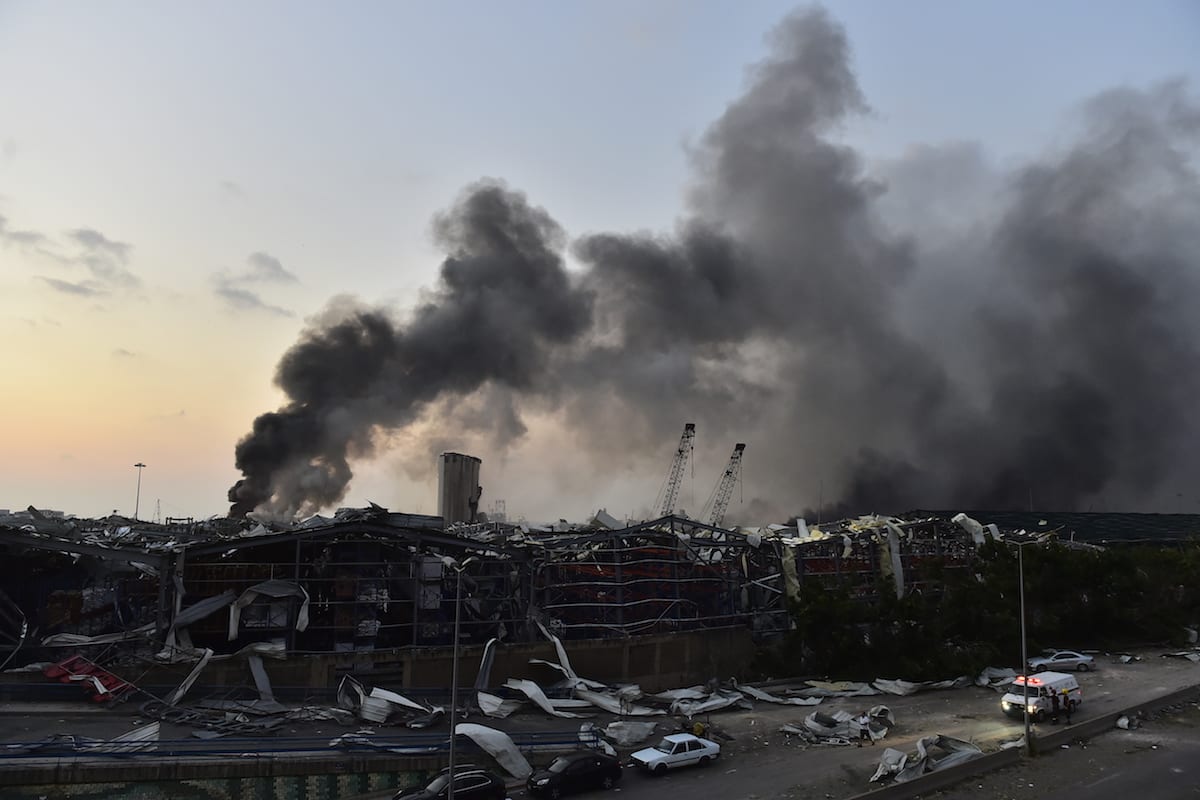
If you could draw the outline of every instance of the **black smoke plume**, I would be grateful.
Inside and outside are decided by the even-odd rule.
[[[530,206],[522,196],[492,182],[472,186],[455,207],[434,222],[438,242],[449,255],[441,267],[439,287],[406,324],[398,324],[386,310],[360,308],[345,300],[334,304],[282,358],[275,379],[291,400],[282,410],[261,415],[236,448],[236,464],[245,476],[228,493],[236,516],[260,507],[280,516],[310,513],[341,499],[351,477],[348,458],[371,454],[375,429],[400,427],[410,423],[427,403],[445,393],[469,394],[490,381],[521,391],[535,390],[552,348],[571,342],[590,324],[588,295],[572,286],[559,254],[566,240],[560,228],[544,211]]]
[[[341,499],[351,476],[348,458],[370,455],[378,432],[404,428],[442,399],[463,398],[496,415],[497,447],[523,432],[524,418],[553,412],[598,461],[661,454],[682,421],[697,421],[702,437],[747,441],[758,503],[781,517],[822,497],[835,513],[897,511],[915,507],[1024,508],[1150,507],[1193,481],[1197,429],[1192,408],[1200,386],[1197,256],[1200,251],[1200,186],[1195,169],[1200,111],[1182,83],[1107,92],[1088,102],[1074,145],[1005,175],[971,145],[933,145],[874,168],[836,138],[842,127],[865,109],[844,33],[823,11],[790,15],[770,36],[770,55],[754,69],[745,90],[690,150],[695,176],[673,233],[591,233],[570,242],[546,213],[496,182],[474,186],[434,226],[448,256],[434,295],[401,324],[386,311],[337,302],[283,358],[276,377],[290,404],[259,418],[236,452],[244,478],[229,492],[235,514],[257,509],[285,515],[313,511]],[[582,269],[568,272],[561,255],[568,246]],[[604,467],[574,462],[581,474]]]

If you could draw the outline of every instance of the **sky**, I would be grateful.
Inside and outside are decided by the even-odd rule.
[[[689,180],[688,149],[745,85],[748,67],[764,56],[764,35],[796,5],[776,2],[623,2],[97,3],[0,1],[0,334],[5,344],[0,383],[0,509],[34,505],[88,517],[110,513],[200,518],[227,511],[226,490],[237,478],[233,448],[257,415],[281,404],[274,367],[310,319],[340,294],[403,310],[417,304],[443,259],[430,233],[430,219],[481,176],[502,179],[548,210],[572,237],[596,231],[668,231],[678,217]],[[857,76],[870,109],[838,134],[872,163],[885,163],[926,144],[974,142],[998,165],[1053,148],[1086,98],[1114,86],[1146,87],[1175,76],[1200,84],[1200,6],[1193,2],[851,2],[824,6],[847,31]],[[485,503],[504,497],[510,512],[534,518],[582,517],[602,505],[621,515],[654,498],[680,431],[663,430],[662,462],[597,475],[586,492],[559,477],[572,443],[562,441],[558,460],[544,458],[555,434],[534,427],[527,442],[484,464]],[[345,503],[436,513],[433,458],[385,450],[359,466]],[[684,491],[684,504],[702,504],[729,448],[714,442]],[[745,461],[747,487],[754,479],[752,450]]]

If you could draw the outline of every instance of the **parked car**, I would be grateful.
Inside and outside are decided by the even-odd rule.
[[[1063,670],[1089,671],[1095,668],[1094,657],[1071,650],[1058,650],[1044,656],[1029,659],[1029,670],[1033,672],[1040,672],[1046,670],[1065,671]]]
[[[474,767],[461,768],[455,767],[454,790],[455,800],[506,800],[507,796],[505,782],[491,771]],[[437,800],[448,796],[450,779],[449,770],[445,769],[424,787],[418,787],[401,790],[393,796],[393,800]]]
[[[690,765],[706,766],[720,756],[720,745],[715,742],[685,733],[666,735],[657,746],[636,751],[631,757],[635,763],[655,775],[664,774],[667,770]]]
[[[582,750],[558,756],[546,769],[535,771],[527,781],[527,791],[535,797],[548,797],[554,800],[564,795],[599,788],[609,790],[621,779],[622,771],[618,758],[593,750]]]

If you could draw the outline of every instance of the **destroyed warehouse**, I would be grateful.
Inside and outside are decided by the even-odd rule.
[[[805,580],[835,580],[869,594],[883,577],[901,587],[916,576],[923,559],[938,558],[951,568],[968,565],[973,549],[970,533],[940,517],[906,521],[871,517],[813,529],[779,526],[735,531],[676,516],[609,529],[600,521],[559,530],[496,523],[444,525],[440,517],[401,514],[374,507],[342,510],[332,519],[317,517],[283,530],[233,519],[159,525],[122,519],[62,520],[31,512],[0,526],[3,658],[14,664],[114,646],[141,651],[166,662],[192,660],[202,648],[225,655],[262,642],[282,649],[293,663],[295,685],[329,686],[342,673],[364,668],[391,672],[401,686],[445,685],[446,650],[453,640],[454,600],[461,568],[461,645],[481,645],[492,637],[513,646],[544,641],[538,623],[564,641],[588,642],[581,658],[596,660],[592,673],[656,685],[659,674],[691,679],[738,670],[749,659],[754,641],[788,629],[786,599]],[[694,652],[665,664],[656,640],[688,633]],[[686,648],[677,637],[671,651]]]

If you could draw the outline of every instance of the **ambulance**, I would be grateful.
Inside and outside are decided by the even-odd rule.
[[[1032,720],[1040,722],[1052,715],[1054,706],[1051,698],[1055,696],[1059,697],[1059,708],[1064,714],[1069,707],[1072,711],[1082,703],[1082,690],[1073,674],[1046,671],[1028,676],[1017,676],[1001,699],[1001,707],[1006,715],[1016,718],[1022,718],[1026,693],[1028,698],[1028,712]]]

